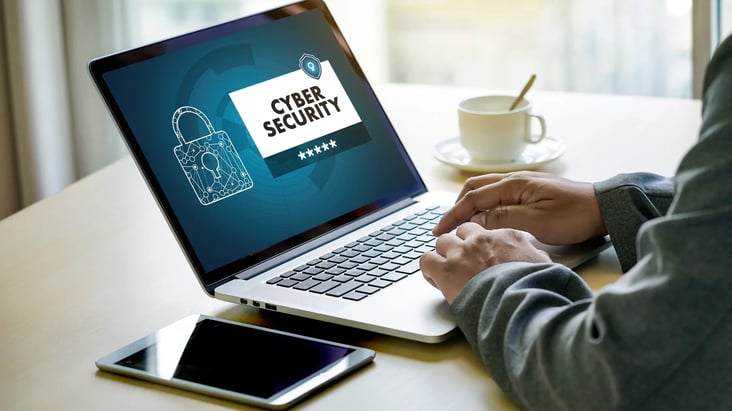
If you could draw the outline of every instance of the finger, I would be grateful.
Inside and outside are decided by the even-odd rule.
[[[474,234],[477,234],[485,232],[485,229],[480,225],[473,222],[468,222],[460,225],[455,232],[455,236],[460,239],[464,240]]]
[[[471,217],[471,221],[476,223],[487,229],[511,228],[526,231],[532,231],[536,229],[538,225],[544,224],[540,221],[538,221],[536,211],[531,205],[502,205],[489,210],[478,213]]]
[[[419,262],[420,269],[426,281],[436,288],[440,289],[439,288],[433,278],[439,271],[438,271],[442,264],[444,264],[445,258],[441,256],[435,252],[426,252],[420,257]]]
[[[498,173],[486,174],[469,178],[466,181],[462,188],[462,189],[457,198],[456,201],[460,199],[468,192],[485,186],[494,184],[505,180],[510,181],[516,181],[521,180],[526,181],[529,179],[536,179],[546,177],[546,173],[531,171],[517,171],[519,172],[503,173]]]
[[[446,257],[449,249],[456,246],[460,246],[461,240],[456,235],[448,233],[439,236],[435,243],[435,250],[441,257]]]
[[[520,203],[520,197],[521,189],[517,180],[508,180],[502,179],[494,183],[485,185],[467,192],[459,199],[451,209],[447,211],[433,229],[433,234],[438,235],[443,234],[450,231],[459,225],[470,220],[474,214],[500,206]]]
[[[485,210],[484,205],[493,205],[499,202],[492,191],[484,191],[483,194],[488,198],[478,198],[477,191],[483,189],[476,189],[463,196],[455,205],[445,213],[433,229],[433,234],[438,236],[449,232],[464,222],[469,221],[472,216],[477,213]]]
[[[469,178],[466,181],[457,197],[456,201],[460,200],[467,192],[480,188],[487,185],[493,184],[500,181],[510,174],[493,174],[486,174]]]

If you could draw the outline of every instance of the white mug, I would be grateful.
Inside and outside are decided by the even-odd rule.
[[[458,106],[458,119],[461,143],[471,158],[477,161],[493,163],[504,163],[515,161],[526,148],[528,144],[534,144],[540,142],[546,135],[546,123],[542,116],[531,113],[531,105],[528,100],[522,99],[514,110],[509,110],[515,98],[514,96],[500,95],[489,95],[469,98],[460,102]],[[532,119],[537,119],[540,125],[541,131],[535,136],[532,132]]]

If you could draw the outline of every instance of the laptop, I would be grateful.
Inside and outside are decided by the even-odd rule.
[[[457,327],[441,294],[424,280],[418,265],[418,257],[435,246],[430,229],[455,198],[455,194],[429,192],[327,8],[321,0],[306,0],[91,61],[89,70],[113,116],[134,159],[206,294],[219,299],[428,343],[444,341]],[[591,257],[588,250],[563,256],[573,266]]]

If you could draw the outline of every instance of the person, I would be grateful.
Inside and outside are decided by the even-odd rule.
[[[685,410],[732,409],[732,187],[732,36],[719,45],[706,69],[703,94],[702,123],[698,142],[684,156],[673,179],[645,173],[626,174],[592,184],[534,172],[488,175],[468,178],[454,205],[435,226],[435,251],[423,254],[419,263],[425,279],[442,292],[462,333],[483,362],[495,381],[521,408],[535,410]],[[544,243],[571,244],[609,233],[625,275],[594,294],[582,279],[567,267],[553,263],[515,230],[528,231]]]

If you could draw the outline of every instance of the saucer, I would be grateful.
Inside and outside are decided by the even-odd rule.
[[[476,172],[507,172],[512,171],[534,169],[553,161],[560,157],[565,151],[565,146],[561,141],[548,137],[546,137],[538,143],[528,145],[524,152],[516,159],[503,163],[492,163],[471,159],[465,148],[461,145],[459,137],[454,137],[440,142],[433,147],[433,156],[439,161],[445,164],[462,170]]]

